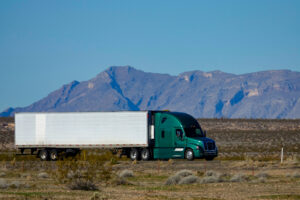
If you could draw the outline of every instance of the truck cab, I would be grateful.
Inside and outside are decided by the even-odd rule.
[[[189,115],[185,113],[175,112],[154,112],[152,115],[152,121],[154,125],[154,134],[155,138],[153,144],[153,158],[156,159],[182,158],[186,158],[188,160],[192,160],[195,158],[203,158],[207,160],[212,160],[218,156],[218,150],[214,140],[206,137],[206,132],[202,130],[199,124],[196,119]]]

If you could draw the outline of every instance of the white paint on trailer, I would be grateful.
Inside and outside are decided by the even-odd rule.
[[[119,145],[129,146],[135,144],[138,146],[148,146],[148,111],[125,111],[123,112],[80,112],[58,113],[16,113],[15,117],[16,119],[16,136],[15,145],[40,145],[48,146],[58,145],[69,145],[86,146],[101,145],[105,146],[109,145],[123,147]]]
[[[45,141],[46,129],[46,114],[36,114],[35,123],[35,130],[36,128],[35,132],[36,144],[43,145]]]

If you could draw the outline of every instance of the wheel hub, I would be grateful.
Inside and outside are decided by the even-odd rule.
[[[193,157],[193,153],[191,151],[187,151],[186,157],[189,159],[191,159]]]

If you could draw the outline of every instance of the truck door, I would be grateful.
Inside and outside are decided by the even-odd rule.
[[[185,137],[183,134],[183,130],[180,128],[173,128],[172,133],[174,140],[173,140],[174,142],[173,157],[180,158],[184,158],[184,150],[186,146],[186,142]]]
[[[157,159],[167,159],[172,158],[174,146],[173,145],[174,143],[173,138],[172,128],[170,128],[170,124],[169,124],[172,120],[170,119],[168,115],[166,115],[162,114],[160,117],[156,117],[156,125],[160,124],[158,125],[160,126],[156,126],[155,131],[155,139],[154,158]]]

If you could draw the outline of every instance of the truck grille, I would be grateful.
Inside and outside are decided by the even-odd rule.
[[[213,142],[208,142],[206,143],[205,144],[205,149],[208,150],[215,150],[215,143]]]

